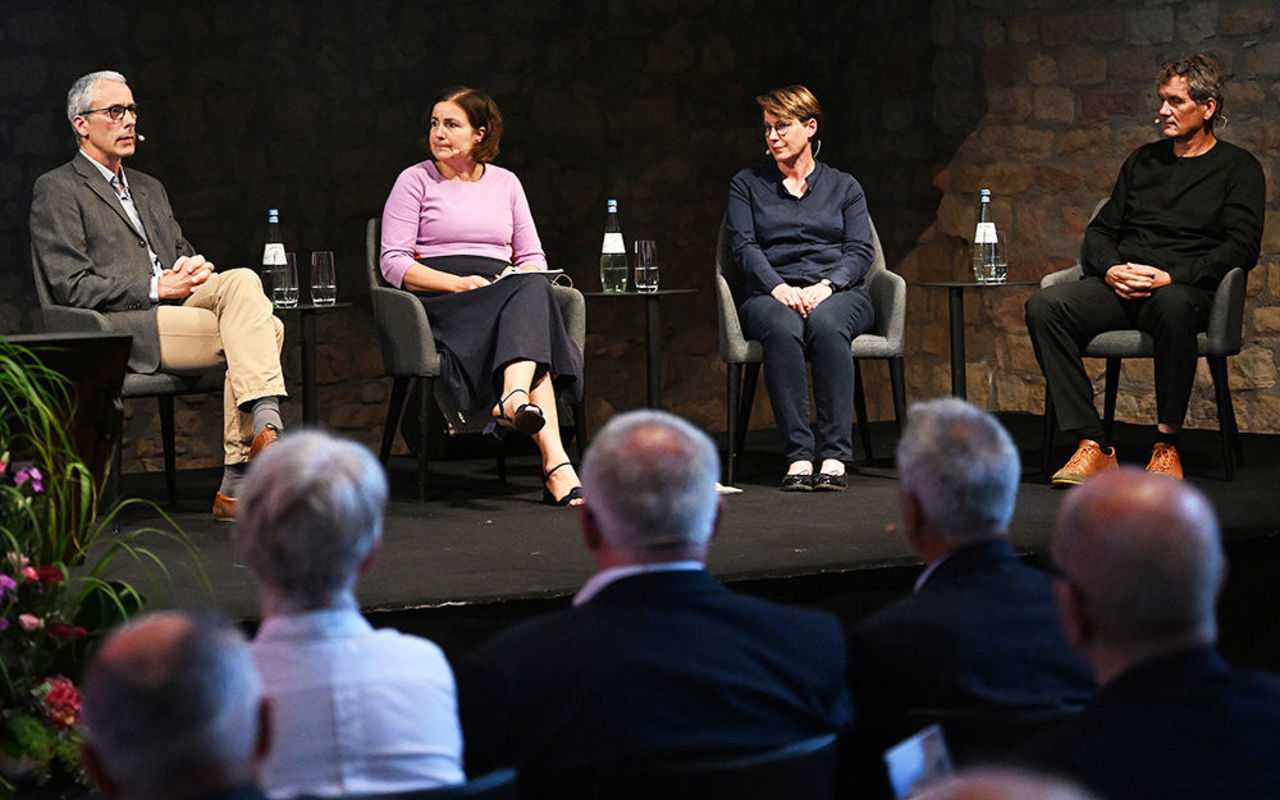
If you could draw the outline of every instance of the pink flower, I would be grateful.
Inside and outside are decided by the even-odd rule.
[[[42,475],[36,466],[24,466],[16,471],[13,478],[15,486],[21,486],[29,480],[30,480],[33,491],[37,492],[41,492],[43,488],[42,479]]]
[[[39,580],[49,583],[61,582],[65,580],[65,575],[61,568],[56,566],[36,567],[34,571]]]
[[[34,567],[27,565],[21,568],[21,574],[25,580],[32,581],[39,581],[39,575]]]
[[[81,693],[70,680],[61,676],[56,676],[47,680],[38,692],[43,694],[46,716],[58,729],[68,729],[79,723],[81,707]]]
[[[16,592],[17,583],[10,575],[0,574],[0,601],[3,601],[7,596]]]
[[[18,622],[25,632],[32,632],[42,627],[42,621],[37,617],[31,614],[25,613],[19,615]]]
[[[25,556],[17,552],[10,551],[5,554],[7,559],[16,570],[21,570],[29,565],[29,559]]]
[[[87,632],[85,628],[78,626],[74,626],[64,622],[51,622],[46,627],[46,632],[49,637],[53,639],[72,639],[78,637],[86,636]]]

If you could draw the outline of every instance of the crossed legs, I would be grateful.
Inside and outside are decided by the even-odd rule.
[[[541,467],[544,475],[554,469],[546,480],[548,490],[554,498],[562,498],[581,483],[572,465],[554,468],[570,460],[561,439],[555,391],[549,371],[532,361],[521,360],[509,363],[504,367],[502,396],[506,400],[500,412],[508,417],[513,416],[517,407],[526,402],[539,406],[545,420],[544,426],[532,438],[541,453]],[[527,391],[527,398],[522,394]]]

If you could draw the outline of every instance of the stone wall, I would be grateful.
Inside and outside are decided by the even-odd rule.
[[[111,67],[130,76],[148,139],[131,164],[164,180],[188,238],[219,265],[252,265],[259,259],[267,207],[280,207],[289,248],[337,252],[341,298],[354,303],[319,319],[322,423],[372,444],[378,443],[389,383],[382,373],[363,276],[364,220],[377,214],[399,170],[420,159],[421,113],[428,98],[445,84],[468,83],[491,91],[507,119],[499,163],[520,174],[550,259],[588,291],[599,288],[595,268],[607,197],[619,198],[625,235],[659,240],[666,286],[698,290],[663,302],[666,406],[711,431],[724,430],[724,369],[717,358],[711,260],[729,177],[762,155],[756,92],[797,81],[815,90],[828,112],[822,160],[853,173],[864,185],[889,261],[911,281],[964,278],[977,188],[990,185],[1013,248],[1011,278],[1034,278],[1072,262],[1089,209],[1107,190],[1124,153],[1150,136],[1153,66],[1171,55],[1202,46],[1220,55],[1233,77],[1229,138],[1255,150],[1272,175],[1280,144],[1280,48],[1274,4],[1150,0],[1138,11],[1094,0],[868,0],[856,3],[797,0],[783,8],[756,0],[586,0],[557,4],[501,0],[464,4],[274,0],[153,3],[7,0],[0,28],[0,333],[39,328],[27,259],[26,220],[34,177],[66,160],[73,146],[62,108],[67,86],[85,71]],[[1043,391],[1021,321],[1025,293],[1009,289],[970,303],[970,397],[995,409],[1039,411]],[[593,428],[616,412],[644,403],[643,318],[638,303],[592,299],[588,306],[587,407]],[[1246,430],[1280,431],[1273,345],[1280,333],[1280,227],[1269,224],[1262,265],[1251,275],[1246,353],[1232,361],[1241,423]],[[913,286],[909,291],[908,392],[915,399],[946,392],[945,296]],[[216,398],[195,398],[178,412],[184,466],[218,463],[219,406]],[[148,469],[159,465],[153,404],[134,403],[127,435]],[[1148,417],[1148,365],[1127,365],[1120,416]],[[874,363],[864,369],[873,419],[891,416],[886,374]],[[1213,405],[1203,380],[1192,407],[1192,425],[1212,425]],[[286,372],[297,387],[296,321],[287,317]],[[772,424],[762,386],[752,427]],[[299,404],[289,403],[285,419],[296,422]],[[1271,188],[1269,221],[1278,208]]]
[[[1159,137],[1151,121],[1158,106],[1154,77],[1161,63],[1192,51],[1207,51],[1217,58],[1229,78],[1225,110],[1231,122],[1219,135],[1254,152],[1268,175],[1267,213],[1261,260],[1249,276],[1243,352],[1230,360],[1230,382],[1241,429],[1258,432],[1280,432],[1280,389],[1277,385],[1277,350],[1280,346],[1280,208],[1276,178],[1280,153],[1280,13],[1272,0],[1149,0],[1141,4],[1068,0],[966,2],[939,0],[933,4],[933,42],[943,54],[954,41],[972,41],[982,53],[987,111],[934,181],[943,194],[934,221],[900,265],[908,281],[969,279],[968,244],[974,227],[978,189],[992,188],[995,217],[1011,244],[1009,279],[1035,279],[1075,262],[1083,229],[1096,202],[1109,194],[1121,162],[1136,146]],[[968,294],[968,395],[975,402],[1008,411],[1040,412],[1045,387],[1024,328],[1023,304],[1031,289],[1007,289]],[[910,326],[907,380],[915,397],[947,391],[946,294],[914,286],[909,291]],[[1119,419],[1146,424],[1155,419],[1150,361],[1125,361],[1117,410]],[[1208,369],[1201,363],[1188,419],[1190,427],[1216,428],[1216,410]],[[1101,395],[1103,363],[1089,364]]]

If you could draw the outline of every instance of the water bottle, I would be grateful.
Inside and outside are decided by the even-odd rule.
[[[273,296],[276,270],[287,265],[286,254],[280,231],[278,210],[273,208],[268,210],[268,219],[267,232],[262,261],[261,278],[264,291],[268,297]]]
[[[608,199],[607,215],[600,262],[600,270],[602,291],[608,293],[620,293],[626,291],[628,268],[625,243],[621,229],[618,214],[618,204],[616,199]]]
[[[991,193],[989,189],[983,188],[980,193],[978,219],[973,240],[972,261],[975,281],[979,283],[1004,283],[1007,277],[1007,266],[996,225],[992,220],[990,208]]]

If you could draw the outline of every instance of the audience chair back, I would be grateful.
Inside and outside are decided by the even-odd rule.
[[[160,418],[167,501],[170,508],[176,507],[177,498],[174,400],[175,396],[220,392],[223,387],[224,369],[219,368],[196,374],[179,374],[161,371],[148,374],[126,372],[116,403],[122,408],[121,400],[153,397],[157,399]],[[34,283],[46,330],[56,333],[117,333],[106,316],[92,309],[62,305],[55,302],[33,243],[30,255]],[[117,429],[112,435],[109,497],[119,497],[119,485],[122,466],[122,443]]]
[[[710,758],[667,759],[564,772],[547,775],[522,773],[519,778],[521,800],[585,800],[589,798],[683,800],[708,800],[712,798],[733,798],[737,800],[830,800],[835,796],[838,753],[835,734],[826,734],[760,753]]]
[[[345,796],[345,800],[514,800],[518,797],[515,770],[511,768],[502,768],[457,785],[403,792],[369,795],[353,795]],[[293,800],[325,800],[318,797],[306,795],[293,798]]]
[[[720,355],[728,368],[727,402],[728,452],[725,460],[725,482],[733,484],[737,458],[744,446],[760,370],[764,355],[761,343],[747,338],[742,329],[736,308],[745,297],[743,274],[732,253],[726,216],[720,225],[715,261],[718,330]],[[904,367],[906,280],[888,269],[874,221],[869,219],[874,250],[873,260],[864,281],[875,312],[874,329],[854,338],[851,348],[855,374],[855,409],[861,441],[868,463],[874,458],[867,418],[861,363],[863,359],[886,360],[889,369],[896,426],[900,434],[906,406]]]
[[[1246,465],[1228,381],[1227,358],[1241,352],[1247,276],[1242,267],[1234,267],[1224,276],[1214,294],[1206,330],[1197,335],[1198,354],[1206,359],[1213,381],[1225,475],[1228,480],[1234,480],[1236,465]],[[1098,334],[1086,343],[1082,351],[1085,357],[1104,358],[1106,362],[1104,385],[1104,428],[1108,436],[1112,435],[1122,358],[1152,358],[1155,345],[1150,334],[1137,330],[1114,330]],[[1046,385],[1042,467],[1046,482],[1052,476],[1052,450],[1056,427],[1053,401]],[[1040,282],[1041,289],[1061,283],[1080,280],[1083,275],[1082,265],[1077,265],[1045,275]],[[1098,214],[1107,201],[1103,199],[1095,205],[1091,219]]]

